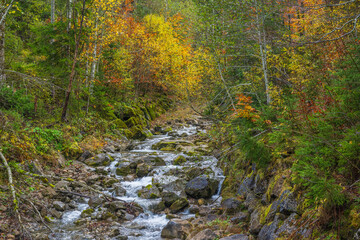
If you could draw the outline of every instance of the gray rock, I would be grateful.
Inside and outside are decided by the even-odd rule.
[[[246,222],[249,216],[250,215],[246,212],[241,212],[239,213],[235,216],[230,219],[232,223],[237,224],[241,222]]]
[[[230,236],[219,239],[220,240],[249,240],[249,237],[247,235],[241,234],[237,234]]]
[[[279,208],[279,212],[284,214],[289,215],[297,211],[297,205],[298,205],[294,197],[293,196],[293,192],[292,194],[289,190],[285,190],[281,195],[279,200],[280,202]]]
[[[187,199],[185,198],[181,198],[177,200],[170,206],[170,210],[172,214],[177,213],[179,212],[188,206],[189,206],[189,203]]]
[[[63,213],[58,211],[54,209],[50,209],[49,212],[52,216],[58,219],[61,219],[63,214]]]
[[[152,166],[165,166],[166,164],[166,162],[161,157],[155,156],[148,156],[144,158],[143,161],[148,164]]]
[[[267,215],[265,216],[265,220],[266,222],[271,221],[272,221],[272,220],[275,216],[278,211],[280,203],[278,200],[274,201],[270,206],[270,208]]]
[[[186,184],[185,191],[189,196],[194,198],[196,199],[205,198],[209,198],[216,193],[217,188],[218,186],[218,182],[210,179],[208,179],[205,177],[197,177],[191,180]]]
[[[140,190],[138,192],[138,196],[145,199],[155,199],[160,197],[160,192],[158,188],[156,186],[150,185],[151,186],[144,187]]]
[[[86,159],[93,157],[93,154],[89,151],[86,150],[86,152],[85,150],[79,158],[78,161],[84,162]]]
[[[86,183],[92,185],[96,183],[98,183],[104,179],[104,176],[99,176],[101,175],[93,174],[95,175],[91,175],[86,179]]]
[[[64,211],[66,210],[66,206],[65,203],[64,203],[60,201],[54,201],[53,203],[53,207],[58,211]]]
[[[241,206],[241,202],[233,198],[231,198],[224,200],[221,204],[221,206],[225,211],[228,214],[234,214],[238,212],[240,210]]]
[[[244,205],[248,210],[251,213],[256,209],[259,203],[258,204],[258,200],[257,200],[255,195],[251,192],[249,192],[246,197],[246,199],[243,204],[244,204]]]
[[[122,187],[121,183],[116,183],[114,184],[113,185],[113,190],[115,194],[115,195],[120,196],[125,196],[126,194],[126,190]]]
[[[101,205],[105,202],[105,199],[101,197],[97,196],[93,197],[90,198],[88,203],[91,208],[95,208]]]
[[[192,236],[191,240],[213,240],[218,238],[218,235],[214,233],[211,229],[206,229],[204,230],[203,230],[198,233],[193,237]]]
[[[192,228],[192,226],[188,221],[179,219],[174,219],[170,221],[169,221],[165,227],[163,229],[161,233],[161,237],[163,238],[174,239],[180,239],[185,240],[186,238],[189,234]]]
[[[125,202],[121,201],[114,201],[112,202],[107,202],[105,205],[105,207],[109,209],[112,212],[116,212],[118,210],[124,209],[124,210],[126,209]]]
[[[96,157],[89,158],[84,161],[84,163],[90,166],[96,167],[99,166],[106,166],[110,165],[111,161],[113,160],[111,156],[106,153],[101,153],[95,156]]]
[[[293,233],[292,232],[296,230],[296,226],[295,226],[297,214],[295,213],[293,213],[286,219],[285,220],[281,226],[280,226],[276,232],[276,235],[279,236],[289,236]],[[358,240],[360,240],[359,238]]]
[[[255,235],[259,233],[262,227],[262,224],[260,222],[260,213],[256,210],[251,214],[250,219],[250,224],[249,231],[250,233]]]
[[[279,223],[278,217],[275,217],[274,221],[269,224],[265,224],[260,231],[258,235],[258,240],[274,240],[278,237],[277,236],[275,233],[278,227]]]
[[[70,183],[66,181],[60,180],[62,181],[57,182],[54,187],[54,190],[69,191],[70,191],[70,186],[69,188]]]
[[[144,163],[142,163],[138,165],[136,170],[136,174],[138,177],[142,177],[147,176],[150,171],[151,171],[151,167],[148,165]]]
[[[237,193],[241,196],[246,197],[249,192],[253,190],[255,185],[254,174],[251,174],[251,175],[245,178],[241,184],[239,188]]]
[[[118,175],[125,176],[127,175],[136,173],[136,167],[135,165],[135,169],[132,163],[127,161],[125,161],[120,163],[119,164],[116,170],[116,174]]]
[[[164,203],[166,207],[170,207],[176,200],[180,199],[180,198],[176,193],[170,192],[162,192],[161,194],[162,200]]]

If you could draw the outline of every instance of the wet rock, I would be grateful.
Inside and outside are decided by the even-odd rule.
[[[88,203],[90,207],[95,208],[101,205],[105,202],[105,199],[101,197],[97,196],[93,197],[90,198]]]
[[[176,239],[176,238],[184,240],[189,234],[192,228],[192,226],[188,221],[179,219],[174,219],[168,222],[168,223],[163,229],[161,233],[161,237],[164,238],[172,239]]]
[[[102,183],[102,187],[103,186],[107,188],[111,187],[112,185],[119,182],[119,180],[115,178],[108,177],[104,179]]]
[[[89,151],[86,150],[86,152],[85,150],[79,158],[78,161],[84,162],[86,159],[93,157],[93,154]]]
[[[166,207],[163,201],[161,201],[161,202],[150,207],[151,211],[155,213],[159,213],[165,210],[166,208]]]
[[[252,172],[249,177],[248,175],[243,181],[240,186],[238,190],[238,195],[245,197],[246,197],[248,193],[249,193],[253,190],[255,185],[254,175]]]
[[[241,222],[246,222],[249,216],[250,215],[246,212],[241,212],[239,213],[235,216],[230,219],[232,223],[237,224]]]
[[[55,218],[60,219],[62,218],[63,213],[58,211],[54,209],[50,209],[49,212],[51,215],[52,216]]]
[[[228,214],[234,214],[240,210],[241,206],[241,202],[233,198],[231,198],[224,200],[221,204],[221,206],[225,211]]]
[[[105,167],[99,167],[95,169],[95,173],[99,174],[100,175],[108,175],[109,173]]]
[[[196,177],[188,182],[186,185],[185,190],[186,194],[196,199],[203,198],[209,198],[216,193],[217,188],[219,183],[215,180],[208,179],[205,177]]]
[[[93,157],[89,158],[84,161],[84,163],[90,166],[95,167],[102,166],[106,166],[110,165],[110,164],[113,159],[109,154],[105,153],[101,153]]]
[[[138,196],[145,199],[154,199],[159,198],[160,194],[160,193],[159,189],[155,186],[151,185],[149,185],[138,191]]]
[[[116,183],[114,184],[113,185],[113,190],[115,194],[115,195],[120,196],[125,196],[126,194],[126,190],[122,187],[121,183]]]
[[[185,163],[187,161],[185,157],[181,155],[179,155],[179,156],[175,158],[173,162],[174,162],[174,165],[181,165]]]
[[[249,231],[250,233],[255,235],[259,233],[262,227],[262,224],[260,222],[260,213],[256,210],[251,214],[250,219],[250,224]]]
[[[275,233],[276,229],[277,230],[279,223],[278,217],[275,217],[274,221],[269,224],[264,225],[260,231],[258,235],[258,240],[274,240],[278,237],[277,236]]]
[[[151,167],[148,165],[144,163],[137,165],[136,174],[138,177],[142,177],[147,176],[147,174],[151,171]]]
[[[90,208],[87,209],[82,211],[81,215],[79,215],[83,218],[90,217],[93,212],[94,214],[94,209]]]
[[[198,176],[202,175],[204,172],[204,170],[200,168],[194,167],[190,168],[188,171],[187,169],[186,175],[187,179],[193,179]]]
[[[122,209],[126,210],[125,202],[121,201],[115,201],[111,202],[107,202],[104,206],[110,210],[111,212],[115,212]]]
[[[143,161],[148,164],[152,166],[165,166],[166,164],[165,160],[160,157],[156,156],[148,156],[144,158]]]
[[[126,161],[119,163],[119,164],[116,170],[116,174],[118,175],[125,176],[127,175],[136,173],[136,167],[134,168],[133,164],[131,162],[127,162]]]
[[[182,179],[178,179],[174,181],[164,185],[162,185],[163,191],[176,192],[184,193],[185,191],[185,187],[186,181]]]
[[[162,201],[163,201],[166,207],[169,207],[177,200],[181,198],[175,193],[171,192],[162,192],[161,197],[162,197]]]
[[[219,239],[220,240],[249,240],[249,237],[247,235],[241,234],[237,234],[230,236]]]
[[[53,203],[53,207],[58,211],[64,211],[66,210],[66,206],[65,203],[64,203],[60,201],[54,201]]]
[[[170,210],[172,214],[177,213],[179,212],[188,206],[189,206],[189,203],[187,199],[185,198],[181,198],[177,200],[170,206]]]
[[[218,238],[218,235],[214,233],[215,232],[210,229],[207,229],[203,230],[198,233],[193,237],[192,236],[191,240],[213,240]]]

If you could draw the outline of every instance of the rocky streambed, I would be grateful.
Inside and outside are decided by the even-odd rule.
[[[40,231],[35,235],[37,239],[173,239],[186,239],[193,230],[193,222],[200,216],[209,216],[205,221],[202,217],[202,223],[214,221],[217,217],[215,208],[219,208],[221,202],[220,191],[224,177],[222,171],[217,165],[218,160],[210,154],[206,138],[201,136],[205,133],[206,123],[200,124],[196,121],[191,121],[187,124],[175,126],[174,130],[170,129],[155,128],[153,137],[124,146],[120,147],[110,145],[104,148],[104,152],[94,156],[86,151],[74,165],[75,169],[71,170],[74,180],[69,179],[58,181],[52,189],[47,189],[52,199],[52,203],[47,209],[46,218],[53,233]]]

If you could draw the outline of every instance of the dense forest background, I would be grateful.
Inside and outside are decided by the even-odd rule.
[[[206,115],[217,123],[212,136],[221,145],[227,146],[228,152],[236,150],[241,152],[240,160],[232,160],[228,176],[235,178],[241,173],[239,165],[254,164],[265,170],[274,165],[291,171],[291,180],[305,197],[304,208],[311,213],[315,208],[318,222],[323,229],[354,230],[359,228],[360,126],[360,45],[359,32],[360,2],[356,0],[343,1],[335,0],[151,0],[1,0],[0,19],[0,149],[13,167],[39,159],[43,164],[51,166],[60,153],[70,161],[84,148],[96,149],[104,145],[105,138],[127,137],[141,139],[148,135],[149,122],[179,103],[190,106]],[[349,233],[338,231],[339,236]]]

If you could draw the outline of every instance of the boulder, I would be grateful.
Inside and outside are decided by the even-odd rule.
[[[65,211],[66,209],[66,204],[60,201],[54,201],[53,203],[53,207],[58,211]]]
[[[297,210],[297,205],[298,205],[293,195],[289,190],[284,190],[279,199],[280,202],[279,207],[279,212],[286,215],[290,215],[291,213],[295,213]]]
[[[253,190],[255,185],[254,174],[252,173],[244,179],[239,188],[237,193],[239,193],[237,194],[243,197],[246,197],[248,193],[249,193]]]
[[[165,160],[160,157],[156,156],[148,156],[141,160],[143,161],[143,162],[148,164],[152,166],[165,166],[166,164]]]
[[[93,167],[103,166],[107,166],[110,165],[110,164],[113,159],[109,154],[105,153],[100,153],[94,157],[86,159],[84,162],[86,164]]]
[[[172,219],[172,220],[167,223],[167,224],[163,229],[161,233],[161,237],[163,238],[174,239],[178,239],[185,240],[186,238],[189,234],[192,228],[192,225],[188,221],[179,219]]]
[[[105,199],[101,197],[97,196],[93,197],[90,198],[88,203],[91,208],[95,208],[101,205],[105,202]]]
[[[126,190],[122,187],[121,183],[117,183],[113,184],[113,192],[114,192],[116,196],[125,196],[126,194]]]
[[[126,161],[122,161],[124,162],[119,163],[116,170],[116,174],[118,175],[125,176],[130,174],[134,174],[136,171],[136,164],[134,169],[134,164],[131,164],[133,163]]]
[[[198,233],[193,237],[192,236],[191,240],[214,240],[218,238],[218,235],[214,233],[215,232],[210,229],[207,229],[203,230]]]
[[[144,187],[140,190],[138,192],[138,196],[145,199],[154,199],[159,198],[160,194],[160,193],[159,189],[155,186],[151,185],[147,185],[149,186]]]
[[[136,174],[138,177],[142,177],[147,176],[147,174],[151,171],[151,167],[148,165],[144,163],[140,163],[142,164],[137,165]]]
[[[277,230],[279,223],[278,217],[275,217],[274,221],[269,224],[265,224],[261,229],[258,235],[258,240],[274,240],[278,237],[277,236],[275,233],[276,229]]]
[[[163,201],[166,207],[169,207],[177,200],[181,198],[175,193],[171,192],[162,192],[161,197],[162,197],[162,201]]]
[[[173,162],[174,162],[174,165],[181,165],[185,163],[187,161],[185,157],[181,155],[180,155],[176,157]]]
[[[172,214],[177,213],[179,212],[188,206],[189,206],[189,203],[187,199],[185,198],[181,198],[177,200],[170,206],[170,210]]]
[[[260,231],[262,227],[262,225],[260,221],[260,213],[256,210],[251,214],[250,219],[250,223],[249,232],[254,235],[257,235]]]
[[[241,234],[237,234],[230,236],[219,239],[220,240],[249,240],[249,237],[247,235]]]
[[[231,198],[224,200],[221,204],[221,206],[225,211],[228,214],[234,214],[238,212],[240,210],[241,206],[241,202],[233,198]]]
[[[105,207],[109,209],[111,212],[115,212],[119,210],[123,210],[122,209],[126,210],[127,208],[125,204],[125,202],[121,201],[114,201],[112,202],[107,202],[105,205]]]
[[[235,216],[230,219],[232,223],[237,224],[239,224],[241,222],[246,222],[249,216],[249,213],[245,212],[241,212],[239,213]]]
[[[188,182],[186,185],[185,190],[186,194],[196,199],[205,198],[209,198],[216,193],[216,191],[218,187],[218,183],[216,180],[208,179],[205,177],[196,177]]]
[[[285,219],[282,225],[277,229],[276,234],[278,236],[290,236],[296,229],[297,228],[295,224],[296,223],[296,219],[297,215],[296,213],[292,213],[289,217]],[[358,240],[360,240],[359,238]]]
[[[63,213],[58,211],[55,209],[50,209],[49,212],[52,216],[58,219],[60,219],[62,217]]]
[[[79,158],[78,161],[84,162],[86,159],[93,157],[93,154],[89,151],[87,150],[83,152]]]
[[[246,197],[246,199],[243,204],[244,204],[244,205],[248,210],[251,213],[256,209],[259,204],[259,202],[256,197],[252,192],[249,192]]]

